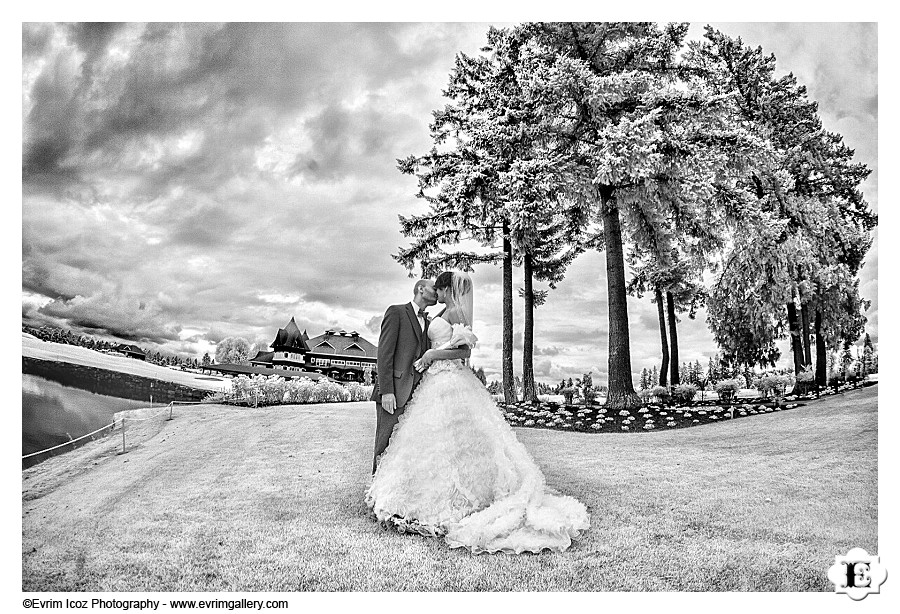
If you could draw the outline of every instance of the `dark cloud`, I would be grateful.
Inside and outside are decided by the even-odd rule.
[[[46,54],[50,45],[54,30],[54,25],[46,23],[23,23],[22,34],[22,48],[23,62],[27,62],[34,58],[40,58]]]

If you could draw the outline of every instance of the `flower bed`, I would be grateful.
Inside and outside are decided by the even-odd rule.
[[[787,394],[778,405],[772,399],[756,398],[740,398],[730,405],[713,400],[666,404],[660,403],[647,403],[631,410],[608,410],[602,405],[562,405],[558,403],[543,401],[536,405],[523,402],[508,405],[498,400],[498,405],[511,425],[518,426],[588,432],[623,432],[662,431],[724,421],[787,410],[803,406],[805,401],[817,398],[815,392],[801,395]],[[875,382],[868,381],[841,384],[836,391],[832,388],[820,390],[820,396],[827,396],[875,384]]]
[[[765,413],[787,410],[802,406],[796,398],[788,396],[780,408],[770,401],[744,399],[730,406],[722,406],[711,402],[697,403],[689,405],[673,405],[649,404],[629,410],[606,410],[603,406],[595,405],[587,407],[569,406],[546,402],[535,405],[524,402],[513,404],[498,403],[507,421],[514,426],[588,432],[625,432],[662,431],[730,420]]]

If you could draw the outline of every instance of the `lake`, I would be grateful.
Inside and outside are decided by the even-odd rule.
[[[119,411],[150,406],[148,401],[140,401],[99,394],[64,385],[36,375],[22,374],[22,456],[66,442],[96,430],[112,422],[113,415]]]

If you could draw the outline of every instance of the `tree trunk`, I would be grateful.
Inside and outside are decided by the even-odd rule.
[[[670,361],[665,318],[665,307],[663,303],[663,295],[658,285],[655,289],[655,297],[657,302],[662,354],[662,366],[660,370],[658,385],[663,386],[667,386],[669,361]]]
[[[808,303],[801,302],[800,313],[800,343],[803,353],[803,370],[807,369],[812,366],[812,359],[810,343],[811,333]],[[797,384],[793,391],[798,394],[806,394],[814,390],[816,386],[814,381]]]
[[[524,301],[525,305],[524,312],[525,323],[524,332],[523,363],[523,400],[527,402],[537,402],[538,398],[534,380],[533,355],[534,313],[533,278],[533,264],[531,255],[527,253],[524,257]]]
[[[801,316],[802,338],[804,354],[804,365],[808,366],[812,364],[812,360],[810,342],[811,331],[810,326],[809,311],[808,304],[802,301],[801,306]]]
[[[503,220],[503,248],[504,252],[503,269],[503,304],[502,369],[502,380],[504,399],[508,404],[517,402],[513,368],[513,312],[512,279],[513,254],[508,220]]]
[[[677,338],[676,318],[675,313],[674,298],[671,292],[667,291],[666,293],[668,316],[671,362],[671,371],[670,386],[676,386],[680,384],[679,369],[679,358]]]
[[[641,402],[633,387],[630,356],[630,345],[623,250],[619,213],[613,201],[613,189],[603,186],[600,191],[603,229],[605,242],[608,296],[609,341],[608,354],[608,393],[606,405],[608,409],[623,409],[641,406]]]
[[[791,339],[791,345],[794,363],[795,375],[800,373],[805,367],[804,356],[799,319],[795,303],[792,301],[787,304],[787,309],[789,328]]]
[[[816,364],[815,375],[816,390],[827,387],[827,350],[824,338],[822,334],[822,316],[821,309],[817,308],[815,315]]]

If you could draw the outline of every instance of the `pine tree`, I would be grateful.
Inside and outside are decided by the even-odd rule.
[[[486,375],[484,369],[480,366],[476,372],[476,376],[482,383],[482,384],[486,385],[487,383]]]
[[[459,53],[445,94],[452,102],[436,112],[431,131],[435,146],[429,154],[400,161],[400,171],[419,176],[419,195],[432,205],[428,214],[400,219],[403,234],[417,238],[415,243],[394,257],[411,271],[418,261],[424,277],[447,267],[470,271],[473,264],[485,262],[503,262],[503,384],[508,403],[513,400],[513,379],[512,268],[515,262],[524,266],[525,321],[523,359],[523,383],[525,400],[535,400],[533,361],[534,309],[542,303],[546,291],[532,289],[534,279],[547,281],[553,289],[574,256],[594,244],[580,239],[587,226],[587,211],[557,187],[555,160],[549,156],[535,116],[542,108],[523,90],[517,70],[522,41],[513,31],[490,28],[485,54],[471,57]],[[502,250],[482,253],[443,250],[468,238],[494,250],[496,240],[502,240]],[[436,196],[426,196],[426,189],[439,189]]]
[[[532,24],[522,30],[533,36],[540,49],[552,52],[533,58],[529,70],[536,97],[545,102],[547,130],[559,152],[566,154],[574,186],[584,198],[594,199],[594,209],[602,220],[604,248],[606,253],[609,326],[609,394],[606,405],[614,409],[639,405],[632,383],[623,249],[626,244],[642,246],[648,253],[663,255],[673,227],[670,218],[685,232],[710,221],[704,210],[714,200],[697,188],[711,183],[709,177],[721,171],[722,159],[706,155],[723,132],[723,124],[717,123],[716,132],[708,130],[717,104],[698,95],[696,89],[675,87],[674,80],[679,73],[677,54],[687,30],[686,23],[662,28],[646,23]],[[677,372],[678,356],[672,356],[672,366]],[[610,100],[610,104],[597,104],[596,100]]]
[[[844,382],[846,382],[849,374],[850,368],[853,358],[850,348],[851,345],[849,341],[845,341],[842,354],[841,355],[841,377]]]
[[[875,351],[869,333],[866,333],[864,338],[863,351],[861,362],[862,370],[862,376],[864,377],[873,372],[877,372],[877,369],[875,359]]]
[[[816,106],[792,74],[775,77],[775,58],[708,27],[704,41],[693,46],[691,51],[708,64],[709,85],[722,94],[733,93],[734,112],[767,143],[768,156],[756,157],[748,167],[746,181],[725,197],[743,205],[730,218],[740,233],[710,296],[710,324],[721,347],[741,364],[773,364],[779,356],[774,343],[787,332],[791,340],[795,373],[812,366],[811,338],[816,342],[816,381],[822,386],[826,377],[827,348],[860,334],[864,301],[860,300],[854,278],[871,243],[870,232],[877,222],[858,187],[870,172],[864,165],[852,162],[853,152],[843,143],[841,135],[824,131]]]
[[[639,385],[641,390],[645,390],[649,388],[649,381],[650,375],[647,368],[645,366],[641,372]]]

